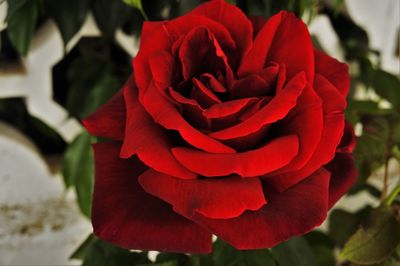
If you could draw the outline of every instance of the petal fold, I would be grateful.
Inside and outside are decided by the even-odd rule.
[[[235,176],[218,179],[207,179],[185,180],[177,179],[171,176],[165,175],[150,169],[142,174],[139,178],[139,182],[147,192],[169,203],[173,206],[175,211],[191,218],[196,212],[213,219],[224,219],[236,217],[240,215],[246,210],[257,210],[266,204],[261,183],[258,178],[249,178],[245,179]]]
[[[170,252],[207,253],[211,251],[211,234],[193,222],[175,213],[168,204],[148,194],[142,189],[137,180],[138,176],[148,168],[135,157],[125,160],[118,158],[120,144],[113,142],[94,144],[95,160],[95,180],[93,200],[92,219],[95,234],[102,239],[127,249],[156,250]]]

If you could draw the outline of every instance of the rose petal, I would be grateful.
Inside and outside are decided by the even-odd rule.
[[[358,174],[355,165],[354,160],[352,155],[348,153],[337,153],[334,159],[327,165],[325,167],[331,174],[331,178],[329,190],[329,208],[331,208],[350,188],[355,183]]]
[[[197,176],[183,167],[175,160],[170,151],[172,145],[166,131],[152,120],[138,101],[137,89],[132,78],[128,87],[127,85],[124,90],[124,94],[127,111],[127,121],[124,141],[122,146],[121,153],[121,158],[128,158],[136,153],[138,156],[145,164],[158,171],[175,176],[187,179],[195,178]]]
[[[302,21],[289,12],[282,11],[268,19],[255,38],[254,43],[249,53],[244,56],[238,71],[240,77],[257,72],[264,68],[265,64],[271,61],[286,65],[287,75],[289,79],[301,71],[306,71],[307,80],[312,83],[314,75],[314,54],[312,42],[306,26]]]
[[[304,89],[306,84],[304,73],[300,73],[287,83],[287,84],[280,94],[279,94],[246,121],[229,128],[209,134],[213,138],[224,141],[228,140],[232,142],[232,140],[241,138],[255,133],[266,125],[277,121],[285,117],[289,112],[297,103],[297,98],[300,96]]]
[[[238,70],[238,76],[243,77],[250,74],[259,72],[263,69],[267,62],[268,51],[269,51],[273,41],[283,19],[284,14],[285,13],[281,12],[269,18],[266,22],[255,37],[253,45],[247,54],[243,58]]]
[[[125,105],[122,89],[117,94],[112,97],[108,102],[103,105],[87,118],[82,121],[83,124],[89,133],[95,136],[109,138],[117,140],[121,140],[124,138],[125,124],[126,118],[125,109]],[[130,84],[129,80],[126,84]]]
[[[222,25],[210,19],[203,16],[186,15],[173,20],[161,22],[144,22],[141,35],[141,39],[138,53],[133,62],[135,71],[135,77],[137,84],[140,89],[139,92],[140,98],[149,86],[153,78],[150,70],[149,59],[154,53],[165,52],[171,53],[174,43],[183,35],[187,33],[194,28],[199,27],[204,27],[211,31],[218,41],[222,48],[228,52],[235,48],[235,43],[227,29]]]
[[[332,160],[335,155],[336,149],[343,135],[344,119],[344,110],[346,106],[346,101],[333,85],[321,75],[317,74],[315,80],[315,84],[314,86],[316,91],[321,98],[323,103],[324,119],[324,126],[321,138],[317,147],[314,153],[308,162],[300,170],[270,177],[269,182],[271,184],[279,191],[283,191],[299,182],[311,174],[325,164]]]
[[[206,152],[185,148],[173,148],[172,152],[176,159],[184,166],[194,172],[207,177],[220,176],[225,176],[231,174],[237,174],[243,177],[252,177],[262,175],[280,168],[288,163],[297,155],[299,142],[296,135],[290,135],[277,138],[271,141],[262,147],[257,149],[241,153],[229,154],[211,154]]]
[[[199,104],[205,108],[207,108],[214,104],[221,103],[221,100],[209,89],[205,86],[202,82],[195,78],[193,78],[193,86],[191,94],[191,97],[196,100]]]
[[[228,81],[233,79],[233,74],[228,62],[226,55],[220,46],[217,40],[207,28],[201,27],[197,27],[189,32],[184,38],[181,46],[179,50],[179,55],[182,65],[183,78],[186,80],[199,76],[206,72],[210,72],[215,73],[222,72]]]
[[[252,27],[251,23],[244,13],[238,8],[234,5],[229,4],[222,0],[218,0],[214,1],[210,1],[201,5],[193,10],[189,14],[205,16],[218,22],[225,26],[229,31],[234,39],[239,51],[240,57],[244,54],[250,49],[252,42]]]
[[[234,153],[235,150],[208,136],[191,126],[181,115],[170,101],[163,95],[161,95],[157,88],[152,83],[144,95],[142,100],[142,104],[155,121],[167,129],[178,131],[184,140],[195,147],[211,153]]]
[[[286,68],[286,75],[289,80],[300,71],[305,71],[307,79],[310,84],[313,84],[314,76],[314,51],[312,41],[306,25],[293,14],[282,10],[277,16],[281,13],[281,22],[272,39],[272,43],[268,52],[266,62],[273,61],[281,64],[285,64]],[[264,28],[268,26],[268,21],[264,26]],[[257,37],[261,34],[262,29]]]
[[[298,100],[296,107],[292,109],[286,118],[279,122],[279,126],[276,130],[281,134],[298,134],[300,146],[298,155],[289,164],[273,173],[270,175],[275,175],[292,172],[300,169],[306,165],[315,151],[321,139],[323,128],[323,119],[322,100],[316,93],[311,86],[307,84],[302,94]]]
[[[320,169],[308,178],[285,192],[281,193],[268,189],[266,184],[265,193],[268,203],[257,211],[247,211],[237,218],[220,220],[210,219],[204,216],[197,214],[191,219],[205,227],[238,249],[242,250],[249,249],[257,249],[271,247],[294,236],[305,234],[323,222],[326,218],[328,207],[329,172],[323,169]]]
[[[181,180],[155,171],[150,169],[144,173],[139,177],[139,182],[147,192],[173,205],[176,212],[181,213],[188,217],[193,216],[195,212],[199,213],[207,217],[217,219],[224,219],[237,217],[246,210],[257,210],[266,204],[261,183],[258,178],[252,178],[244,179],[240,177],[230,177],[219,179],[209,179]]]
[[[175,213],[169,205],[146,193],[137,182],[137,177],[147,168],[136,158],[125,160],[118,158],[119,143],[99,143],[94,145],[95,157],[95,182],[93,198],[92,220],[95,234],[102,239],[128,249],[157,250],[169,252],[207,253],[211,251],[211,234],[186,218]]]
[[[330,81],[339,91],[345,98],[348,93],[350,86],[349,68],[347,64],[339,62],[339,61],[331,57],[320,51],[315,50],[315,66],[316,72],[322,75]]]

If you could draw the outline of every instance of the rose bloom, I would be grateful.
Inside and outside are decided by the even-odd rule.
[[[283,11],[266,20],[261,18],[248,18],[237,7],[219,0],[214,0],[201,5],[186,15],[170,21],[144,22],[139,51],[133,62],[134,72],[121,91],[83,122],[91,134],[112,140],[94,144],[95,162],[95,179],[92,214],[94,233],[102,239],[125,248],[177,252],[206,253],[211,251],[213,234],[226,241],[238,249],[257,249],[271,247],[294,236],[308,232],[325,221],[328,211],[355,181],[356,175],[352,154],[355,142],[352,126],[345,122],[344,113],[349,86],[348,67],[314,48],[306,25],[292,14]]]

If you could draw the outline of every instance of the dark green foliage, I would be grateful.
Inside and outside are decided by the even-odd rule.
[[[27,110],[23,98],[9,98],[7,99],[0,99],[0,121],[8,123],[28,136],[38,147],[42,153],[49,155],[56,154],[60,154],[64,152],[66,145],[65,141],[62,138],[55,130],[47,125],[37,118],[30,115]]]

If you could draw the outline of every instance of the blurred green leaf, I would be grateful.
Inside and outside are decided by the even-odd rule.
[[[157,255],[155,263],[156,263],[156,265],[171,265],[181,266],[185,266],[190,265],[190,259],[188,255],[177,253],[161,253]]]
[[[391,208],[381,207],[372,211],[369,218],[360,229],[359,228],[356,232],[349,240],[344,247],[340,255],[341,259],[346,259],[352,262],[360,264],[368,264],[379,263],[388,258],[398,245],[400,241],[400,225],[394,216]]]
[[[71,38],[77,33],[82,26],[86,18],[89,8],[90,0],[44,0],[45,9],[48,15],[53,18],[57,25],[59,29],[65,45],[66,45]]]
[[[117,28],[124,24],[129,18],[132,14],[132,8],[131,8],[125,4],[120,0],[97,0],[92,3],[92,11],[97,25],[102,32],[104,37],[108,38],[112,38]]]
[[[6,20],[7,20],[7,30],[10,41],[17,51],[22,55],[26,55],[28,51],[31,40],[33,36],[38,16],[38,5],[36,0],[15,0],[11,1],[8,1],[8,12]]]
[[[75,250],[73,254],[70,257],[70,259],[78,259],[82,260],[84,259],[89,248],[93,245],[96,240],[96,237],[92,234],[90,234],[84,242],[79,246],[77,250]]]
[[[258,250],[237,250],[228,244],[223,241],[219,239],[214,243],[214,251],[212,255],[215,266],[275,266],[276,264],[271,255],[268,249]]]
[[[273,257],[278,263],[279,266],[294,266],[292,265],[301,266],[314,266],[319,264],[310,246],[304,238],[300,237],[293,237],[287,241],[282,243],[271,249],[271,253]]]
[[[304,238],[310,246],[316,258],[318,265],[325,266],[336,266],[336,261],[334,251],[335,243],[332,238],[323,232],[318,230],[315,230],[303,236]]]
[[[400,109],[400,79],[394,75],[382,70],[379,69],[375,71],[373,76],[372,85],[377,93],[388,101],[393,104],[393,105],[396,109]]]
[[[87,132],[83,132],[73,141],[67,149],[64,156],[63,171],[64,180],[66,187],[74,186],[77,193],[78,203],[82,213],[89,217],[91,212],[91,205],[93,188],[94,170],[94,162],[91,144],[92,137]]]
[[[137,253],[124,249],[120,248],[101,240],[94,236],[91,236],[85,246],[81,246],[81,251],[79,255],[79,258],[83,257],[83,262],[82,266],[129,266],[145,264],[150,263],[146,252]]]
[[[26,108],[24,100],[21,98],[9,98],[5,99],[0,99],[0,120],[12,125],[33,140],[43,154],[47,155],[62,154],[66,147],[66,143],[60,135],[52,128],[37,118],[29,114],[28,110]]]
[[[363,135],[357,138],[357,144],[354,153],[355,160],[357,167],[359,171],[359,182],[365,182],[371,174],[375,170],[384,164],[386,154],[386,150],[385,143],[379,138],[375,136],[365,132],[364,131]]]
[[[329,234],[335,241],[338,245],[343,246],[353,233],[357,230],[360,220],[356,214],[348,212],[344,210],[340,209],[334,209],[329,216],[329,226],[328,230]]]
[[[122,1],[129,5],[139,10],[145,19],[148,20],[148,18],[145,12],[144,11],[142,4],[142,1],[140,0],[124,0]]]

